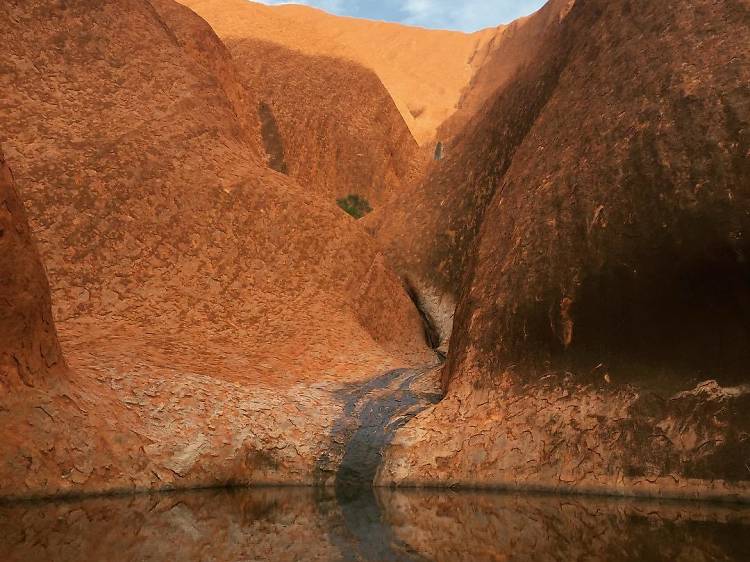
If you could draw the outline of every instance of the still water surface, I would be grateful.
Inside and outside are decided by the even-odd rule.
[[[416,561],[453,562],[516,561],[542,562],[551,561],[632,562],[750,561],[750,508],[746,506],[679,502],[661,502],[561,496],[437,491],[362,491],[352,495],[302,488],[264,488],[211,490],[53,501],[24,502],[0,504],[0,561],[96,562],[167,561],[171,562],[248,561]]]

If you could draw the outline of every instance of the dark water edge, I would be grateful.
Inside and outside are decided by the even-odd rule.
[[[311,488],[235,488],[0,504],[0,560],[4,562],[171,561],[203,562],[296,561],[501,561],[684,562],[721,561],[745,562],[750,560],[750,507],[745,505],[487,492],[369,489],[343,496],[332,490]]]

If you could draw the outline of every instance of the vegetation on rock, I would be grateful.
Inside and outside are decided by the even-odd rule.
[[[373,210],[366,199],[356,194],[350,194],[346,197],[337,199],[338,206],[350,215],[356,219],[360,219]]]

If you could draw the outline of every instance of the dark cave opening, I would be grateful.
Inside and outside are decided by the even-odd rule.
[[[636,377],[660,376],[687,382],[714,378],[724,385],[736,384],[750,380],[750,270],[743,251],[727,244],[704,246],[700,253],[681,258],[676,252],[655,253],[647,260],[639,261],[637,266],[612,267],[584,280],[573,309],[574,335],[569,351],[573,356],[586,359],[588,363],[604,362]]]

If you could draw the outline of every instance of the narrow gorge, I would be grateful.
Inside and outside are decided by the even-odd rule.
[[[728,535],[747,532],[750,514],[750,1],[735,0],[551,0],[527,17],[471,33],[339,16],[301,5],[268,5],[238,0],[8,0],[0,11],[0,511],[2,560],[167,560],[160,535],[184,544],[184,560],[743,560],[748,548]],[[136,541],[139,517],[152,534]]]

